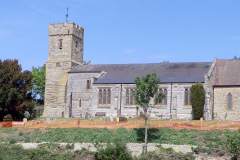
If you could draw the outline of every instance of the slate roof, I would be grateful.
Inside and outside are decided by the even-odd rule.
[[[215,75],[214,80],[214,85],[217,86],[225,86],[240,85],[240,60],[236,60],[232,59],[233,60],[216,60],[216,62],[214,72]]]
[[[106,73],[95,81],[95,84],[105,84],[112,83],[110,84],[125,83],[134,83],[136,77],[141,77],[147,74],[156,73],[159,78],[161,83],[185,83],[200,82],[204,82],[204,76],[208,71],[211,64],[210,62],[194,62],[176,63],[172,63],[165,62],[161,63],[138,64],[92,64],[80,66],[80,65],[73,68],[69,73],[78,73],[99,72],[104,71]]]

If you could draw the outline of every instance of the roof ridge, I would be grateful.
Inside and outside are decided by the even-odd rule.
[[[210,61],[202,61],[196,62],[198,61],[193,61],[191,62],[166,62],[152,63],[115,63],[109,64],[111,63],[107,64],[100,64],[102,63],[98,64],[87,64],[90,65],[146,65],[151,64],[149,65],[156,64],[186,64],[199,63],[197,64],[202,63],[213,63]],[[88,65],[84,65],[82,66],[86,66]]]

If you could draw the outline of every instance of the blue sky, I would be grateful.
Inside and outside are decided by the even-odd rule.
[[[19,60],[24,69],[30,69],[34,66],[39,66],[45,63],[47,59],[47,52],[48,45],[47,28],[49,23],[65,22],[65,10],[69,6],[69,20],[79,24],[85,28],[85,36],[84,57],[86,61],[90,60],[94,63],[146,63],[168,61],[211,61],[215,58],[231,58],[234,56],[240,56],[240,0],[7,0],[1,1],[0,10],[0,59],[15,58]]]

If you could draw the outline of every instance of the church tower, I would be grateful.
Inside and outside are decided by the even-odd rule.
[[[46,65],[46,73],[45,96],[45,101],[44,112],[43,117],[63,117],[65,113],[64,114],[66,103],[66,93],[67,87],[68,73],[72,68],[74,66],[83,64],[83,43],[84,29],[81,27],[73,23],[62,23],[58,24],[50,24],[48,28],[48,33],[49,31],[48,37],[49,41],[48,52],[48,59]]]

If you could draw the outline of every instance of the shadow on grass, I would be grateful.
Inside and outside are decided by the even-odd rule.
[[[153,128],[148,128],[148,142],[152,142],[155,141],[155,140],[160,138],[159,129]],[[143,128],[137,128],[133,130],[136,132],[137,136],[137,142],[144,142],[145,134],[145,129]]]

